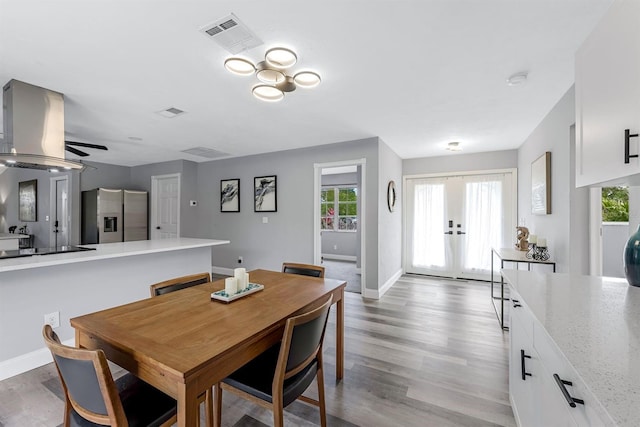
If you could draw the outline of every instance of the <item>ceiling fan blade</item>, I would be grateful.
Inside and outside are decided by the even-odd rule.
[[[108,150],[107,146],[101,145],[78,142],[69,141],[65,141],[66,146],[67,145],[71,145],[89,148],[104,150]]]
[[[65,145],[65,150],[70,152],[81,157],[85,157],[90,155],[89,154],[74,148],[67,145],[66,147]]]

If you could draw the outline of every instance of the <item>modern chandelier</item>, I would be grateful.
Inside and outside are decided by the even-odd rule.
[[[293,92],[297,87],[306,88],[312,88],[318,85],[321,81],[320,75],[313,71],[300,71],[291,76],[289,69],[297,63],[297,56],[295,52],[283,47],[276,47],[266,50],[265,59],[255,65],[250,60],[239,57],[232,57],[225,60],[224,65],[227,70],[237,75],[246,76],[255,74],[260,82],[252,88],[252,92],[255,97],[263,101],[276,102],[283,99],[285,92]]]

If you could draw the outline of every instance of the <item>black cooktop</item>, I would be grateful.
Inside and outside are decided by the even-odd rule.
[[[77,246],[57,246],[59,247],[39,248],[33,248],[13,250],[0,250],[0,259],[6,259],[23,257],[27,257],[37,255],[46,255],[55,254],[76,252],[87,251],[95,250],[95,248],[89,248]]]

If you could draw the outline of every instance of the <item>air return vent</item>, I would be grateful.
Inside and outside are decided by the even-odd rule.
[[[207,25],[200,29],[206,36],[217,43],[232,54],[237,54],[243,51],[259,46],[263,44],[262,40],[233,14],[232,14]]]
[[[229,154],[227,153],[204,147],[195,147],[187,150],[182,150],[182,152],[193,155],[207,158],[212,159],[220,158],[229,156]]]
[[[164,110],[160,111],[156,113],[166,118],[173,118],[177,116],[185,113],[185,111],[179,109],[174,107],[171,107]]]

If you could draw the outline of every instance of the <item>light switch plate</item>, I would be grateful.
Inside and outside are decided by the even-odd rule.
[[[263,224],[267,224],[268,222],[268,217],[262,217],[262,222]]]

